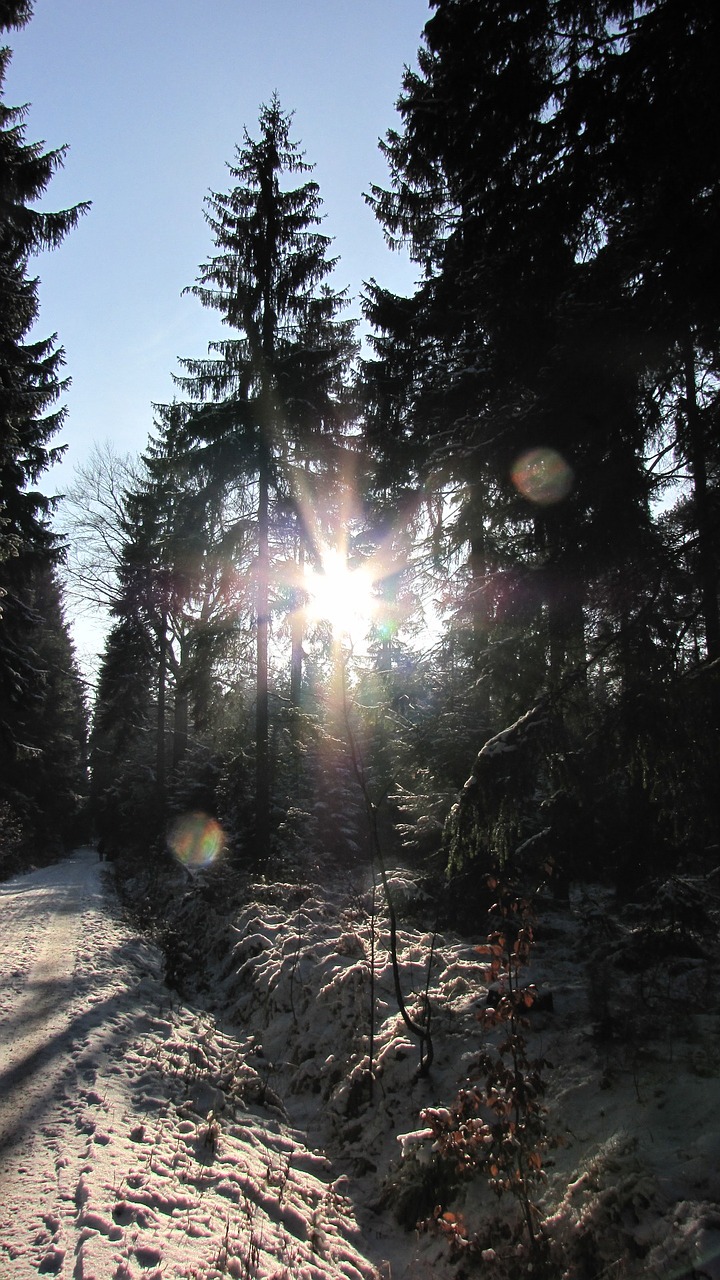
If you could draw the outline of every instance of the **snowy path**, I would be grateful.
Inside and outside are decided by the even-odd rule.
[[[100,893],[96,869],[87,853],[76,859],[0,887],[0,1131],[0,1159],[4,1163],[22,1144],[28,1132],[59,1093],[72,1056],[73,1034],[71,1011],[76,948],[85,904]]]
[[[238,1083],[244,1072],[235,1047],[204,1014],[171,1006],[156,952],[117,919],[105,895],[95,852],[81,849],[71,859],[0,886],[0,1278],[8,1280],[54,1275],[70,1280],[153,1280],[161,1276],[205,1280],[220,1276],[312,1280],[370,1280],[378,1274],[357,1249],[357,1231],[349,1204],[332,1181],[326,1157],[308,1150],[302,1136],[276,1118],[246,1109]]]

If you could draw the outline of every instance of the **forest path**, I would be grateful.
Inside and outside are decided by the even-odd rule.
[[[102,898],[96,852],[82,849],[71,859],[0,886],[0,1169],[23,1143],[28,1133],[51,1105],[74,1059],[74,1031],[71,1014],[76,954],[84,913]]]
[[[358,1228],[351,1209],[331,1179],[331,1164],[323,1154],[309,1149],[305,1135],[245,1102],[240,1082],[252,1071],[244,1066],[240,1046],[203,1011],[179,1004],[164,984],[160,953],[119,919],[114,893],[105,885],[95,850],[79,849],[70,859],[0,885],[0,1280],[33,1280],[43,1274],[66,1280],[204,1280],[252,1276],[257,1280],[374,1280],[378,1272],[357,1248]]]
[[[128,983],[127,957],[122,956],[129,934],[113,916],[102,882],[97,852],[83,847],[66,860],[0,885],[0,1275],[24,1276],[46,1274],[82,1276],[82,1265],[72,1258],[72,1272],[65,1269],[68,1235],[78,1236],[79,1194],[83,1174],[91,1165],[92,1143],[103,1141],[88,1110],[101,1097],[93,1090],[100,1068],[106,1078],[103,1094],[110,1095],[109,1081],[123,1073],[121,1063],[127,1038],[145,1018],[140,1005],[128,992],[138,981]]]

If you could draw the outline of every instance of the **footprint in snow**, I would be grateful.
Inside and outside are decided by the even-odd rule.
[[[38,1273],[42,1275],[58,1275],[62,1268],[65,1256],[65,1250],[54,1248],[47,1253],[38,1266]]]
[[[161,1254],[158,1249],[150,1247],[136,1247],[134,1251],[137,1260],[141,1267],[146,1269],[159,1263],[161,1259]]]

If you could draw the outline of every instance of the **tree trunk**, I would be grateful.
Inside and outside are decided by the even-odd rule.
[[[263,862],[269,854],[270,823],[268,671],[269,600],[269,465],[266,445],[263,440],[260,451],[258,513],[257,617],[256,735],[256,857]]]
[[[688,457],[692,475],[696,525],[698,540],[698,563],[700,594],[705,627],[706,656],[712,661],[720,657],[720,614],[718,606],[718,578],[714,559],[708,494],[706,452],[701,419],[697,398],[695,349],[689,329],[684,342],[684,370],[686,409],[688,432]]]
[[[189,702],[188,696],[187,645],[186,637],[182,637],[180,641],[180,658],[175,687],[173,723],[173,769],[177,770],[187,750],[188,736]]]
[[[305,561],[305,551],[301,540],[298,546],[297,563],[298,585],[294,587],[291,621],[291,656],[290,695],[291,705],[294,709],[298,709],[301,703],[303,662],[304,615],[305,594],[299,584],[301,580]]]
[[[470,542],[469,561],[470,576],[470,624],[472,629],[473,663],[476,675],[477,702],[476,707],[483,733],[489,736],[491,720],[490,680],[488,662],[490,623],[488,600],[489,583],[488,562],[485,532],[480,518]]]
[[[158,681],[156,752],[156,783],[158,803],[160,812],[164,812],[165,800],[166,767],[165,762],[165,727],[167,672],[167,608],[163,606],[161,616],[159,639],[159,658]]]

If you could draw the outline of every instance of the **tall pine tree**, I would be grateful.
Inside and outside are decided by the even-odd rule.
[[[44,835],[49,828],[41,817],[48,791],[31,783],[32,759],[44,770],[54,750],[49,738],[34,738],[29,731],[28,707],[45,705],[49,690],[46,662],[45,621],[38,609],[38,583],[46,581],[61,552],[49,524],[52,502],[36,488],[37,480],[61,452],[51,442],[62,421],[63,411],[54,408],[65,384],[61,373],[64,357],[54,338],[36,339],[30,334],[38,315],[38,281],[30,273],[30,258],[41,250],[57,246],[88,205],[52,214],[34,208],[64,157],[64,148],[49,152],[25,139],[26,107],[9,107],[0,97],[0,611],[0,784],[15,800],[31,791],[41,805],[37,824],[32,820],[33,803],[24,817],[29,831]],[[33,7],[19,0],[0,0],[0,33],[27,23]],[[58,603],[48,586],[48,609],[52,601],[56,630],[63,630]],[[9,48],[0,48],[0,93],[10,56]]]
[[[293,479],[297,468],[328,466],[347,412],[346,371],[354,349],[352,323],[339,317],[347,298],[328,283],[335,261],[328,256],[330,239],[319,231],[321,200],[317,183],[307,180],[292,188],[287,179],[311,170],[290,134],[291,119],[275,98],[260,111],[258,138],[246,133],[229,170],[235,184],[228,193],[208,196],[206,215],[217,248],[190,290],[206,306],[218,311],[233,335],[211,345],[208,359],[183,361],[186,372],[180,383],[193,402],[187,423],[188,443],[194,445],[197,461],[208,477],[244,482],[254,489],[256,518],[256,844],[258,857],[266,858],[270,835],[269,670],[271,519],[278,497],[298,510],[300,493]]]
[[[474,616],[478,675],[496,698],[497,675],[488,638],[510,624],[518,639],[516,666],[523,674],[524,701],[550,689],[563,716],[553,726],[556,762],[577,752],[578,712],[587,712],[586,657],[603,654],[601,669],[613,672],[604,693],[614,708],[604,735],[614,743],[617,790],[634,845],[640,828],[650,831],[653,789],[646,747],[649,704],[667,667],[661,639],[676,620],[658,615],[659,586],[669,571],[667,547],[653,518],[654,475],[644,463],[662,416],[679,418],[678,447],[690,466],[697,517],[697,583],[709,656],[713,657],[717,627],[717,540],[713,546],[710,433],[716,404],[717,276],[717,157],[704,143],[706,121],[717,122],[717,7],[663,0],[552,3],[548,0],[433,0],[416,71],[406,71],[399,106],[403,126],[387,136],[390,190],[372,189],[371,201],[389,239],[404,242],[422,269],[422,281],[413,298],[399,299],[372,283],[366,312],[378,329],[377,358],[367,369],[370,423],[380,459],[407,459],[407,478],[452,497],[445,511],[451,551],[467,554],[467,612]]]

